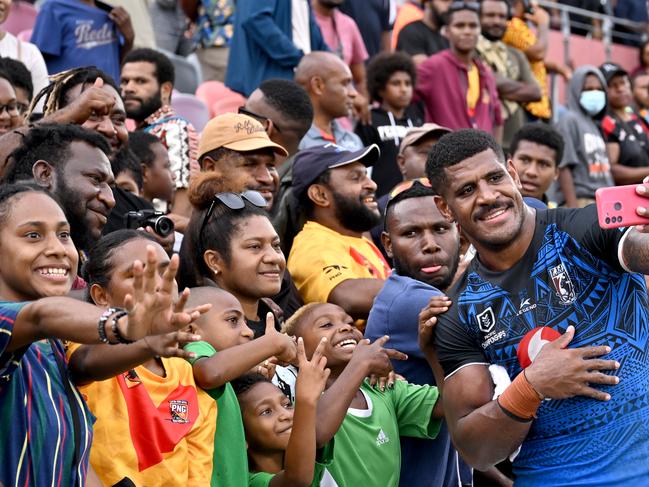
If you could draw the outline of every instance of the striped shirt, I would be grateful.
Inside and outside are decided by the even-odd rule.
[[[54,348],[49,341],[35,342],[24,348],[11,352],[6,350],[10,342],[16,316],[26,303],[0,302],[0,425],[0,484],[6,486],[69,486],[85,484],[90,447],[92,440],[92,423],[94,419],[74,386],[75,404],[71,405],[66,394],[63,379],[57,366],[56,355],[65,361],[65,353],[62,344],[56,340]],[[82,426],[79,466],[72,465],[75,449],[71,407],[76,407]]]

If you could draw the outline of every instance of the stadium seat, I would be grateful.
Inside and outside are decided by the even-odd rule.
[[[171,61],[174,66],[175,72],[175,79],[174,88],[182,93],[189,94],[195,93],[198,86],[202,81],[202,74],[199,65],[188,56],[187,58],[172,53],[162,49],[157,49],[166,55]]]
[[[233,92],[220,81],[208,80],[210,81],[205,81],[198,86],[195,95],[201,100],[210,108],[210,116],[216,116],[212,109],[216,103],[223,98],[228,96]]]
[[[232,92],[223,97],[219,100],[212,106],[212,110],[215,116],[220,115],[224,113],[236,113],[239,107],[245,104],[246,98],[238,93],[230,91]]]
[[[184,93],[177,93],[175,92],[172,97],[171,104],[177,114],[183,117],[192,123],[197,132],[201,133],[204,127],[210,119],[210,113],[205,103],[193,95]]]
[[[22,32],[33,30],[37,15],[37,9],[32,5],[23,1],[18,0],[14,0],[11,5],[9,14],[6,20],[2,25],[2,29],[16,36]],[[20,39],[25,40],[29,41],[29,39]]]

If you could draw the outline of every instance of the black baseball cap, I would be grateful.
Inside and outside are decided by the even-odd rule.
[[[372,166],[378,159],[380,155],[380,150],[378,146],[374,144],[356,151],[349,151],[335,144],[331,143],[326,145],[309,148],[298,152],[293,162],[292,175],[292,186],[294,196],[299,199],[305,194],[311,184],[322,174],[330,169],[341,167],[356,162],[360,162],[367,166]]]
[[[607,86],[613,78],[613,77],[621,75],[624,76],[628,76],[628,72],[619,65],[615,63],[607,63],[602,64],[599,68],[606,81]]]

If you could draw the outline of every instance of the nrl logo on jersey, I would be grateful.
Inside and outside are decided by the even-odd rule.
[[[573,303],[576,298],[576,294],[574,286],[566,269],[563,263],[562,263],[557,266],[550,269],[549,274],[556,293],[562,303],[567,305]]]
[[[489,307],[480,313],[476,317],[479,328],[483,333],[487,333],[492,330],[496,323],[495,317],[492,309],[493,308]]]

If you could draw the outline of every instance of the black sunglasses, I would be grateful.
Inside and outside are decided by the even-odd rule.
[[[239,210],[245,208],[245,201],[247,201],[253,205],[260,208],[267,208],[267,203],[259,191],[248,190],[241,193],[227,192],[216,194],[213,199],[204,217],[199,234],[202,235],[205,227],[211,216],[217,203],[220,202],[228,208],[232,210]]]
[[[238,113],[244,115],[248,116],[255,119],[261,123],[264,127],[265,131],[268,133],[270,129],[272,122],[272,126],[277,132],[281,133],[282,131],[278,125],[273,121],[269,118],[248,110],[244,106],[238,107]]]
[[[464,1],[453,1],[448,10],[450,12],[455,12],[461,10],[469,10],[479,12],[480,6],[478,2]]]

